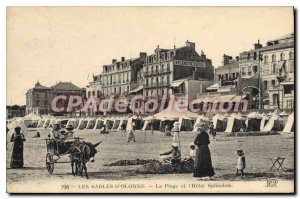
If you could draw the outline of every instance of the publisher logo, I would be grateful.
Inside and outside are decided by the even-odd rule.
[[[267,179],[267,187],[277,187],[278,181],[277,179]]]

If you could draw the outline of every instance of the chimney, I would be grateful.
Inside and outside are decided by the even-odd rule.
[[[232,60],[232,57],[225,54],[223,56],[223,64],[225,65],[229,64],[229,60]]]
[[[254,49],[257,49],[262,48],[262,43],[261,45],[259,39],[258,42],[254,44]]]
[[[125,57],[121,57],[121,61],[124,62],[125,61]]]
[[[186,44],[186,46],[189,47],[193,48],[194,50],[195,48],[195,43],[193,42],[189,42],[187,39]]]
[[[236,56],[235,58],[238,63],[239,61],[239,56]]]
[[[118,61],[116,59],[112,59],[112,63],[116,63]]]
[[[144,61],[146,60],[147,55],[148,54],[144,52],[140,52],[140,59]]]
[[[201,57],[204,59],[206,59],[206,56],[203,50],[201,50]]]

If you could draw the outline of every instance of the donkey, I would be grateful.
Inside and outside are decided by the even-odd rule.
[[[89,177],[87,171],[86,163],[89,161],[92,162],[94,162],[94,156],[95,156],[97,152],[96,148],[101,142],[101,141],[95,144],[92,144],[87,142],[81,141],[83,142],[78,142],[74,143],[70,150],[70,156],[72,172],[73,176],[78,175],[78,173],[79,171],[81,175],[83,178],[83,170],[85,171],[85,175],[88,180]],[[74,169],[74,165],[75,167],[75,172]]]

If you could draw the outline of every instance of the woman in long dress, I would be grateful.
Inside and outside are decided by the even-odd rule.
[[[13,168],[19,168],[23,167],[24,164],[23,159],[23,142],[26,141],[25,137],[23,133],[21,133],[21,128],[16,126],[15,131],[12,135],[11,140],[12,143],[13,141],[13,149],[11,159],[10,167]]]
[[[213,178],[213,177],[215,174],[214,170],[212,166],[212,163],[210,151],[208,146],[210,143],[209,139],[209,135],[204,131],[202,130],[197,136],[194,142],[194,143],[197,147],[196,151],[196,155],[194,165],[194,172],[193,176],[195,177],[202,178]]]
[[[180,148],[180,144],[179,131],[180,131],[179,126],[179,122],[174,122],[173,127],[171,131],[173,134],[173,144],[178,145]]]

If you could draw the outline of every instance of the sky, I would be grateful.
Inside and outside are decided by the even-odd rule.
[[[208,58],[212,59],[213,66],[217,67],[221,65],[223,54],[236,56],[243,51],[253,49],[253,44],[259,39],[263,46],[269,40],[294,32],[293,7],[8,7],[7,12],[7,72],[7,105],[17,104],[22,105],[26,104],[26,91],[34,86],[37,81],[46,86],[51,86],[61,81],[71,82],[80,87],[85,87],[92,79],[92,75],[102,73],[102,65],[111,63],[111,59],[131,58],[138,57],[140,52],[151,54],[158,45],[162,48],[173,48],[174,44],[178,47],[184,46],[186,39],[196,43],[196,51],[200,54],[202,49]]]

